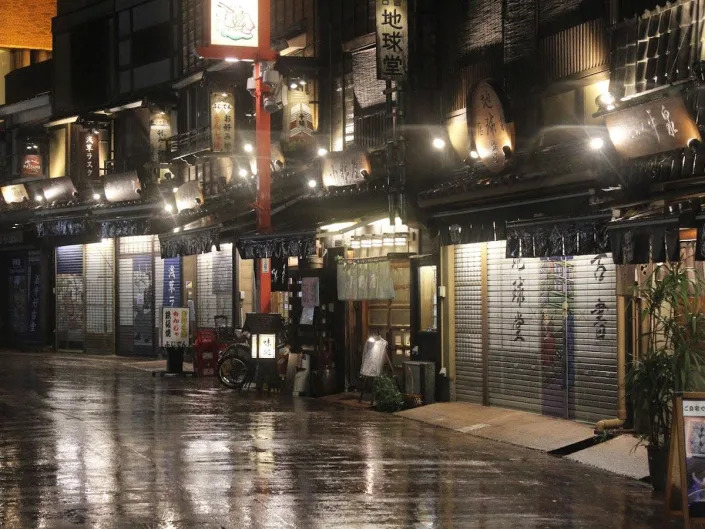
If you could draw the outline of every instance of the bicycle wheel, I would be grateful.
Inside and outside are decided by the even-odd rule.
[[[236,389],[240,389],[245,379],[247,372],[247,365],[239,358],[233,354],[225,354],[218,363],[218,376],[221,383],[230,388]]]

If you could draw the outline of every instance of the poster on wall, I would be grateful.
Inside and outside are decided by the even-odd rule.
[[[28,259],[29,267],[29,312],[28,333],[30,337],[37,339],[41,336],[40,317],[41,305],[41,254],[38,252],[31,252]]]
[[[23,177],[35,177],[42,176],[42,163],[41,156],[37,154],[27,154],[23,156],[22,167],[22,173],[21,173]]]
[[[377,54],[377,74],[378,79],[397,81],[402,81],[406,79],[408,71],[409,34],[408,27],[408,0],[376,0],[376,32]]]
[[[232,93],[222,92],[213,92],[211,95],[210,113],[211,111],[211,140],[212,152],[232,152],[234,141],[234,98]]]
[[[161,330],[160,343],[161,347],[179,347],[189,345],[189,309],[185,308],[163,308],[161,318]]]
[[[315,277],[306,277],[302,279],[302,306],[305,308],[311,308],[319,306],[319,278]]]
[[[210,0],[210,44],[224,46],[238,46],[255,48],[259,47],[259,0]]]

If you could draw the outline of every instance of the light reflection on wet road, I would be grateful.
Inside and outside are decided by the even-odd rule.
[[[140,527],[183,528],[344,528],[385,527],[528,528],[659,528],[661,504],[645,485],[542,454],[482,440],[398,418],[371,412],[345,409],[313,400],[263,395],[239,395],[216,385],[213,379],[153,379],[148,372],[131,368],[116,360],[31,354],[0,353],[0,528]]]

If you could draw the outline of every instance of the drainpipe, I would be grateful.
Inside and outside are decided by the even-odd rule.
[[[618,401],[617,418],[604,419],[597,422],[595,426],[595,432],[602,433],[610,429],[617,429],[623,426],[627,418],[626,403],[626,390],[625,386],[626,370],[626,342],[625,327],[624,323],[626,315],[626,296],[618,296],[617,301],[617,334],[618,338],[617,349],[617,355]]]

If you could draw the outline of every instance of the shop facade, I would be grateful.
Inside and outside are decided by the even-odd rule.
[[[609,253],[541,258],[507,258],[506,240],[453,246],[448,251],[452,261],[454,311],[450,316],[451,342],[454,346],[455,395],[457,400],[520,409],[573,420],[595,421],[614,416],[617,408],[618,390],[616,268]]]

